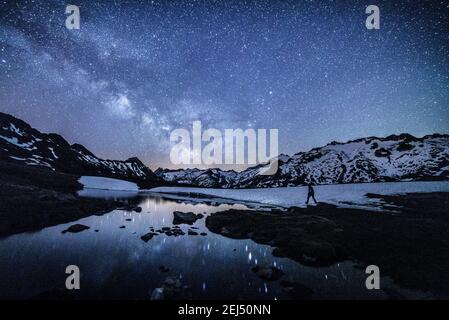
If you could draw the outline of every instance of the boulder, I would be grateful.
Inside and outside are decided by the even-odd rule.
[[[76,224],[71,226],[65,230],[62,231],[62,233],[66,233],[68,232],[73,233],[77,233],[85,230],[90,229],[90,227],[80,224]]]
[[[173,223],[174,225],[181,224],[193,224],[197,220],[202,218],[204,216],[201,214],[195,214],[192,212],[185,212],[175,211],[173,212],[174,216]]]
[[[153,236],[155,236],[159,234],[152,232],[150,232],[146,234],[142,236],[141,235],[141,239],[145,242],[147,242],[153,238]]]

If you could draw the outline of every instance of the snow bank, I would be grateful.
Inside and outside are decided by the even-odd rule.
[[[379,203],[379,199],[371,199],[366,197],[366,193],[375,193],[384,195],[417,192],[449,192],[449,181],[437,182],[404,182],[382,183],[347,184],[314,186],[316,201],[334,204],[341,207],[374,207]],[[248,202],[254,202],[285,207],[296,206],[301,207],[305,207],[305,202],[307,198],[307,187],[294,187],[251,189],[219,189],[197,188],[165,187],[152,188],[150,192],[167,193],[174,193],[187,192],[193,194],[204,194],[218,197],[227,198]]]
[[[86,188],[100,189],[109,190],[134,191],[138,191],[139,189],[135,183],[123,180],[111,178],[92,176],[82,176],[78,181]]]

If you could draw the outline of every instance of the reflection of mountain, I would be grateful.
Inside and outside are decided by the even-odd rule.
[[[177,170],[159,169],[155,171],[157,175],[168,181],[183,183],[204,187],[244,188],[257,187],[279,187],[300,185],[310,181],[320,184],[399,181],[449,180],[449,135],[434,134],[418,138],[407,134],[393,135],[384,138],[370,137],[349,141],[345,143],[333,142],[323,147],[313,149],[307,152],[301,152],[291,156],[282,155],[278,157],[279,169],[275,175],[268,176],[258,175],[260,166],[249,168],[241,172],[229,171],[224,171],[217,169],[201,170],[197,169]]]
[[[70,145],[64,138],[56,134],[44,134],[33,128],[25,122],[7,114],[0,113],[0,160],[20,164],[38,167],[44,167],[54,171],[68,173],[78,175],[89,175],[111,177],[137,182],[141,187],[148,187],[157,184],[162,180],[158,177],[137,158],[130,158],[124,161],[112,160],[104,160],[97,157],[83,146],[79,144]]]

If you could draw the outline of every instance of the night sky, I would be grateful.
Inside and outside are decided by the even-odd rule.
[[[176,128],[191,128],[193,120],[201,120],[204,128],[279,128],[279,152],[291,154],[325,144],[333,140],[342,141],[368,136],[383,136],[405,132],[420,136],[437,132],[449,133],[449,1],[246,1],[144,1],[140,4],[135,1],[3,1],[0,6],[0,111],[20,117],[41,131],[59,133],[72,143],[82,143],[99,157],[120,159],[137,156],[152,168],[169,167],[170,131]],[[79,5],[81,12],[81,30],[68,30],[65,26],[65,7],[69,4]],[[371,4],[379,5],[381,18],[380,30],[367,30],[365,7]]]

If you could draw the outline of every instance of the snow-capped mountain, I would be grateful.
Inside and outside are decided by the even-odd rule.
[[[449,180],[449,135],[435,134],[417,138],[409,134],[393,135],[383,138],[369,137],[341,143],[333,142],[323,147],[315,148],[307,152],[301,152],[292,156],[280,155],[277,159],[279,167],[275,175],[259,175],[262,164],[240,172],[215,169],[190,169],[182,170],[158,169],[154,173],[137,158],[130,158],[124,161],[100,159],[80,144],[70,144],[61,136],[53,133],[45,134],[40,132],[21,120],[0,112],[0,161],[7,161],[25,165],[45,167],[51,170],[79,175],[88,175],[110,177],[136,182],[142,187],[148,188],[165,182],[202,187],[227,188],[249,188],[295,186],[304,184],[310,181],[319,184],[398,181]]]
[[[182,169],[174,170],[158,168],[154,173],[163,179],[168,182],[172,182],[181,184],[205,187],[214,188],[224,187],[224,188],[233,186],[236,178],[239,176],[238,172],[232,170],[230,171],[224,171],[216,168],[212,169],[203,170],[195,168],[193,169]]]
[[[369,137],[341,143],[333,142],[323,147],[315,148],[307,152],[301,152],[292,156],[280,155],[277,159],[279,168],[276,174],[270,176],[258,175],[261,165],[249,168],[241,172],[225,171],[217,169],[201,170],[197,169],[179,170],[157,169],[155,173],[167,181],[183,183],[203,187],[245,188],[295,186],[304,184],[310,181],[319,184],[325,184],[400,181],[448,180],[449,176],[449,135],[434,134],[418,138],[408,134],[399,134],[383,138]]]
[[[162,180],[157,176],[137,158],[130,158],[124,161],[114,160],[104,160],[97,157],[91,152],[83,146],[79,144],[69,144],[62,136],[52,133],[48,134],[42,133],[32,127],[23,121],[16,118],[10,115],[0,112],[0,161],[4,161],[13,162],[25,165],[44,167],[54,171],[69,173],[79,175],[88,175],[110,177],[127,180],[139,183],[143,187],[148,187],[158,183]]]

